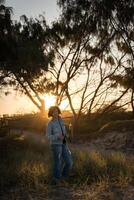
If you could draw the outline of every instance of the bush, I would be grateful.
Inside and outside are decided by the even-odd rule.
[[[124,120],[120,121],[122,120],[116,120],[118,121],[113,121],[108,123],[101,127],[102,128],[98,131],[100,132],[115,131],[120,131],[118,132],[127,131],[125,130],[129,131],[133,131],[134,129],[134,120]]]

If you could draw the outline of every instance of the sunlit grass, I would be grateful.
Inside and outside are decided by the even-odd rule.
[[[75,160],[73,168],[73,172],[75,175],[75,180],[72,181],[79,183],[77,184],[90,184],[103,180],[109,180],[115,183],[128,182],[126,183],[131,182],[134,178],[134,163],[131,163],[126,157],[123,153],[114,153],[107,155],[102,155],[101,153],[97,152],[93,152],[87,153],[79,151],[80,152],[75,152]]]
[[[51,158],[50,154],[49,149],[46,145],[37,143],[30,142],[30,140],[28,139],[23,139],[20,135],[20,141],[18,137],[17,135],[17,137],[13,137],[7,140],[3,140],[0,145],[0,150],[1,148],[0,155],[1,159],[0,166],[0,178],[1,176],[0,182],[1,188],[8,186],[19,185],[23,186],[22,185],[31,187],[36,186],[36,188],[39,184],[43,184],[48,182],[51,172]]]
[[[14,187],[35,188],[37,189],[44,186],[49,184],[51,180],[52,172],[52,165],[51,152],[49,146],[42,142],[33,142],[33,140],[29,138],[14,136],[0,140],[0,186],[3,191],[5,188]],[[134,183],[134,162],[126,157],[124,153],[112,153],[107,155],[103,155],[102,153],[94,151],[90,152],[75,151],[72,149],[74,163],[73,167],[71,171],[69,182],[70,185],[76,185],[80,187],[85,187],[89,185],[93,188],[95,184],[98,189],[92,193],[98,196],[98,192],[102,190],[106,190],[113,185],[122,188]],[[86,194],[85,197],[86,200]]]

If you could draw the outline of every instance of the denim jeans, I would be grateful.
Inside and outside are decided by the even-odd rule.
[[[67,145],[65,144],[54,144],[53,143],[52,148],[54,163],[54,178],[59,179],[63,176],[65,178],[69,177],[68,176],[69,170],[71,169],[73,162],[72,163],[72,158],[71,153]],[[62,161],[64,161],[64,166],[62,171],[62,169]]]

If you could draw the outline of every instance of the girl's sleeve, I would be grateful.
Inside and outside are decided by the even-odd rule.
[[[49,138],[47,139],[51,141],[56,140],[58,139],[57,135],[53,135],[52,124],[49,122],[46,129],[46,137]]]

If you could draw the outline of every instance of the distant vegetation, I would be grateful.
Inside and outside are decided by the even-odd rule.
[[[66,127],[68,132],[70,135],[70,137],[75,137],[76,141],[80,139],[89,140],[94,139],[100,135],[101,136],[102,135],[98,133],[100,133],[114,130],[121,131],[133,130],[134,124],[133,118],[132,116],[132,112],[121,111],[117,111],[106,113],[102,115],[99,113],[93,113],[89,115],[87,114],[82,114],[77,123],[77,128],[74,132],[73,127],[74,118],[73,115],[68,111],[62,113],[62,116],[65,122]],[[1,136],[4,132],[11,130],[16,129],[24,131],[30,131],[34,132],[38,134],[44,134],[48,120],[47,113],[43,116],[39,113],[34,113],[36,114],[29,114],[21,115],[10,117],[6,116],[0,119],[2,124],[2,121],[8,121],[5,123],[9,123],[4,127],[6,128],[0,128],[0,132]]]

